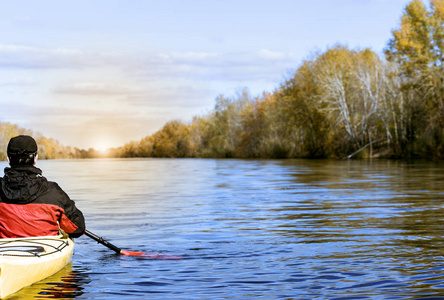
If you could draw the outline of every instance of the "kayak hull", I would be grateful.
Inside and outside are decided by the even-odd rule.
[[[48,277],[58,272],[69,263],[72,259],[74,243],[71,239],[61,236],[55,236],[51,237],[39,237],[11,239],[0,239],[0,298],[3,298],[23,288]]]

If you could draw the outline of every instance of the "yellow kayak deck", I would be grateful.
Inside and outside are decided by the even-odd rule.
[[[0,298],[3,298],[23,288],[48,277],[58,272],[71,261],[74,247],[74,243],[71,239],[61,236],[8,239],[0,239]]]

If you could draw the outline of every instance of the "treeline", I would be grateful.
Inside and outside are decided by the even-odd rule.
[[[10,139],[18,135],[29,135],[35,138],[38,145],[38,151],[39,159],[55,159],[78,158],[96,157],[96,152],[92,149],[87,151],[61,145],[57,140],[46,138],[40,134],[7,122],[0,122],[0,161],[6,160],[7,156],[6,149],[7,151],[7,145]]]
[[[341,45],[335,46],[304,61],[291,78],[281,84],[273,93],[252,98],[246,90],[235,97],[218,96],[213,110],[206,115],[195,117],[192,122],[171,121],[153,135],[112,150],[108,155],[115,157],[213,157],[228,158],[232,157],[249,158],[330,157],[334,158],[351,157],[418,157],[438,159],[444,159],[444,0],[431,0],[429,11],[421,0],[413,0],[405,8],[399,28],[394,31],[382,58],[368,48],[355,50]]]

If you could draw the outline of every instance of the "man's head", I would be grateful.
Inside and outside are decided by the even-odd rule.
[[[34,165],[37,159],[37,146],[36,142],[32,137],[24,135],[20,135],[10,139],[7,148],[7,154],[9,162],[11,166],[24,165]]]

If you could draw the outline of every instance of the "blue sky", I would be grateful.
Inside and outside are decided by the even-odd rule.
[[[129,141],[138,140],[159,130],[167,121],[178,119],[186,122],[211,110],[218,95],[233,96],[246,87],[253,96],[272,91],[312,53],[338,43],[354,48],[369,47],[380,54],[391,36],[391,31],[399,25],[401,14],[409,0],[251,0],[161,1],[137,0],[55,1],[14,0],[1,2],[0,21],[0,121],[13,123],[58,140],[64,145],[85,148],[94,147],[98,149],[120,146]]]

